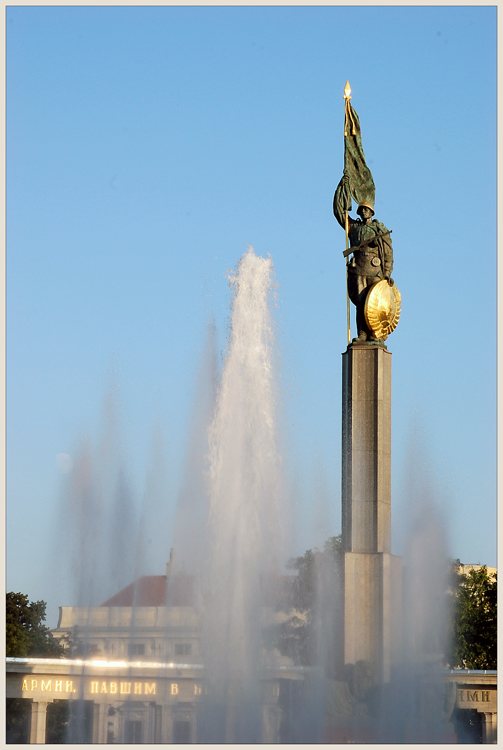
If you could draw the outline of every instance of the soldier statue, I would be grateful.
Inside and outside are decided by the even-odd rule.
[[[379,280],[387,279],[391,287],[394,283],[391,274],[393,267],[393,252],[390,233],[382,223],[373,218],[375,208],[370,200],[360,200],[357,210],[360,219],[352,219],[347,212],[351,209],[350,177],[345,173],[335,191],[333,206],[334,215],[341,226],[346,229],[346,216],[348,223],[347,228],[350,248],[344,255],[352,255],[347,262],[347,284],[349,298],[356,307],[357,338],[352,341],[356,343],[381,343],[381,339],[376,339],[366,321],[364,312],[367,295],[371,287]]]
[[[350,338],[349,311],[349,298],[356,307],[357,336],[352,342],[358,344],[378,344],[384,346],[384,341],[397,325],[400,313],[401,296],[391,277],[393,266],[393,250],[389,230],[380,222],[373,218],[375,201],[375,184],[364,154],[359,118],[351,103],[351,89],[348,81],[344,90],[345,108],[344,143],[344,163],[343,176],[336,189],[333,204],[334,215],[341,226],[346,232],[346,250],[342,253],[347,259],[348,325],[348,346]],[[356,200],[358,220],[348,216],[352,206],[352,199]]]

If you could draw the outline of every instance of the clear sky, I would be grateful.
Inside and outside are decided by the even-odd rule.
[[[343,170],[344,85],[349,78],[362,129],[363,146],[376,184],[376,217],[393,231],[394,279],[402,295],[402,319],[387,343],[393,357],[393,489],[394,551],[401,554],[401,522],[408,515],[407,466],[423,460],[448,531],[449,554],[465,563],[496,564],[496,7],[30,7],[7,8],[7,588],[49,602],[49,625],[54,627],[58,604],[73,604],[61,503],[85,435],[94,447],[102,442],[104,403],[113,403],[133,516],[145,497],[153,446],[163,470],[162,498],[152,516],[145,573],[162,574],[173,542],[175,507],[187,476],[187,453],[209,321],[215,320],[218,362],[225,350],[231,296],[226,275],[251,243],[257,255],[272,255],[278,284],[277,341],[281,359],[286,469],[291,483],[296,555],[340,531],[341,354],[347,345],[344,234],[332,214],[332,197]],[[92,555],[91,530],[85,552]]]

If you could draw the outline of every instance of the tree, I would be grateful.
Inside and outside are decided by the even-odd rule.
[[[26,595],[19,593],[9,592],[6,598],[6,657],[60,657],[64,655],[64,650],[51,635],[48,627],[43,624],[46,617],[46,602],[42,601],[30,602]]]
[[[471,570],[467,573],[460,573],[460,563],[457,559],[453,564],[453,582],[452,586],[454,601],[452,645],[449,662],[454,668],[477,669],[497,669],[497,584],[496,575],[490,577],[486,566]]]
[[[322,659],[328,671],[333,667],[334,654],[330,643],[330,653],[321,653],[327,651],[327,643],[333,640],[334,632],[328,635],[328,631],[333,631],[334,617],[333,609],[337,607],[337,586],[339,578],[342,548],[342,539],[341,535],[327,538],[322,550],[316,548],[307,550],[303,555],[289,560],[287,564],[288,568],[297,571],[289,598],[281,603],[281,610],[289,615],[276,629],[277,647],[283,655],[289,656],[297,663],[310,666]]]
[[[70,709],[69,701],[65,700],[55,700],[48,704],[46,718],[46,744],[63,744],[67,742],[68,734],[68,729]]]
[[[77,625],[72,627],[70,632],[63,635],[59,641],[64,652],[67,658],[86,658],[101,654],[100,650],[96,645],[87,643],[85,636],[81,634],[81,631]]]
[[[30,718],[31,710],[30,706],[32,702],[25,699],[13,698],[6,698],[6,740],[7,744],[28,744],[29,740]]]
[[[291,605],[296,609],[305,612],[313,609],[316,597],[318,572],[327,568],[338,568],[342,546],[342,535],[327,538],[322,549],[307,550],[302,556],[290,559],[287,564],[287,568],[297,570],[297,577],[294,585]]]

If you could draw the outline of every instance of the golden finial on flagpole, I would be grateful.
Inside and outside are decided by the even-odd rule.
[[[348,80],[345,87],[343,97],[345,101],[345,117],[344,136],[348,136],[348,129],[351,129],[352,135],[355,135],[355,128],[354,121],[352,115],[350,102],[351,96],[351,88]],[[347,127],[349,122],[350,128]]]

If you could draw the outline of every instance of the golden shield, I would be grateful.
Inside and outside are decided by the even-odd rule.
[[[401,297],[400,293],[395,285],[391,286],[385,278],[374,284],[370,289],[367,295],[364,309],[365,319],[368,326],[376,338],[385,340],[390,333],[396,328],[400,316],[401,306]]]

